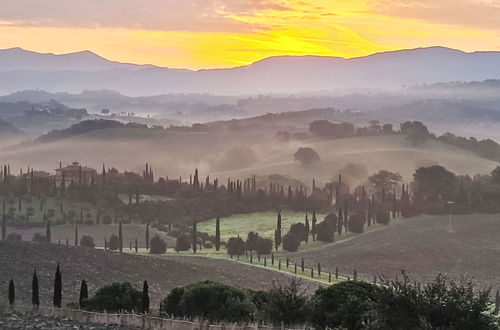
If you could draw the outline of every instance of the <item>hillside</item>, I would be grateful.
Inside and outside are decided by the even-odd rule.
[[[10,163],[12,168],[24,167],[28,164],[33,164],[33,159],[37,159],[37,168],[51,170],[61,161],[74,161],[100,168],[103,164],[129,170],[141,170],[146,162],[151,163],[157,176],[186,177],[196,166],[204,173],[224,179],[228,177],[240,178],[252,175],[267,175],[277,173],[294,177],[309,185],[313,177],[320,183],[327,182],[349,163],[361,164],[365,166],[368,174],[384,169],[400,172],[408,181],[416,168],[436,164],[440,164],[459,174],[490,173],[498,163],[475,155],[471,152],[433,140],[428,140],[424,145],[416,147],[399,135],[358,137],[326,141],[315,141],[311,140],[282,142],[274,138],[276,131],[229,130],[215,131],[174,131],[124,127],[97,130],[49,143],[29,145],[21,148],[3,150],[3,158]],[[297,148],[310,146],[318,152],[322,160],[316,164],[306,166],[294,161],[294,154]],[[130,157],[130,150],[134,150],[134,157]]]
[[[63,305],[77,300],[81,279],[87,279],[91,295],[96,287],[115,281],[129,281],[139,287],[144,280],[148,280],[153,307],[158,306],[159,302],[172,288],[196,281],[207,280],[212,280],[234,285],[256,289],[271,288],[272,280],[283,281],[287,279],[286,275],[261,268],[252,267],[227,260],[192,257],[175,257],[159,258],[121,254],[117,252],[43,244],[35,244],[24,242],[16,242],[0,241],[0,263],[2,267],[0,274],[0,281],[3,291],[11,277],[15,280],[18,299],[28,302],[31,296],[31,274],[36,267],[39,278],[42,305],[51,304],[52,298],[53,280],[56,264],[60,263],[63,276]]]
[[[41,89],[51,92],[80,92],[87,89],[106,89],[113,90],[129,95],[144,95],[174,93],[209,93],[225,95],[272,93],[295,93],[305,91],[332,90],[338,88],[384,88],[395,89],[405,85],[428,84],[453,81],[476,81],[500,78],[499,52],[479,52],[469,53],[441,47],[431,47],[380,53],[368,56],[349,59],[334,57],[308,56],[280,56],[267,58],[247,66],[232,68],[194,71],[124,64],[109,61],[88,51],[62,55],[40,54],[19,49],[0,50],[0,93],[6,94],[25,89]]]
[[[497,215],[474,214],[474,215],[453,216],[453,224],[454,234],[447,233],[448,216],[425,216],[403,220],[393,220],[393,224],[385,229],[356,236],[349,240],[331,244],[317,250],[292,254],[291,259],[298,260],[303,257],[310,262],[320,262],[327,271],[337,266],[345,273],[352,273],[355,269],[367,279],[371,280],[373,275],[382,274],[392,277],[400,275],[400,270],[405,270],[414,278],[426,281],[433,279],[439,272],[458,280],[461,275],[467,275],[483,287],[491,287],[495,290],[500,288],[500,262],[500,240],[500,222]]]

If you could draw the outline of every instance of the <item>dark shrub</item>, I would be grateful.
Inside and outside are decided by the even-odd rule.
[[[308,233],[307,233],[305,225],[302,223],[296,223],[291,225],[289,232],[294,234],[300,241],[305,241],[307,238]]]
[[[92,237],[87,235],[85,235],[81,237],[80,242],[80,246],[90,248],[94,248],[95,246],[95,245],[94,241]]]
[[[376,222],[380,224],[385,224],[385,225],[389,224],[390,220],[390,214],[388,211],[381,209],[376,212]]]
[[[113,234],[114,235],[110,236],[108,243],[108,248],[113,251],[118,250],[120,245],[119,238],[117,235]]]
[[[331,221],[325,219],[324,221],[317,224],[316,227],[316,240],[329,243],[334,241],[335,233],[336,229],[334,223]]]
[[[300,245],[300,241],[296,236],[296,235],[290,232],[283,237],[283,243],[282,241],[283,249],[290,252],[296,252],[298,249]]]
[[[371,329],[376,324],[378,317],[377,313],[378,303],[382,289],[374,285],[363,282],[353,281],[346,281],[326,288],[321,288],[317,290],[313,298],[313,302],[311,318],[311,322],[314,327],[318,329],[323,329],[327,328],[334,329]]]
[[[255,306],[252,301],[252,294],[247,290],[209,281],[190,284],[181,288],[174,289],[165,299],[163,303],[163,313],[170,314],[179,317],[185,317],[192,318],[196,317],[205,319],[211,322],[238,322],[240,323],[252,321],[255,310]]]
[[[272,239],[265,238],[259,237],[258,242],[257,240],[256,252],[260,255],[266,255],[271,253],[273,247],[273,243]]]
[[[228,254],[233,255],[238,255],[236,256],[242,255],[245,253],[246,245],[244,241],[239,237],[233,237],[228,240],[228,241],[226,245],[228,253]]]
[[[6,237],[7,240],[12,241],[22,241],[22,236],[18,233],[13,233],[15,232],[8,234]]]
[[[363,214],[358,214],[360,213],[352,215],[349,217],[348,227],[350,232],[359,233],[363,233],[365,221],[365,215]]]
[[[163,254],[166,252],[167,248],[167,243],[157,235],[156,235],[151,239],[150,244],[150,253],[153,254]]]
[[[47,239],[46,236],[42,235],[42,234],[37,232],[37,233],[34,234],[32,238],[32,242],[37,243],[47,243]]]
[[[312,164],[320,161],[321,160],[319,155],[313,148],[309,147],[301,147],[295,152],[294,156],[294,160],[297,161],[301,162],[303,164]]]
[[[189,239],[186,235],[182,234],[181,235],[177,237],[176,244],[176,251],[186,251],[190,250],[191,246],[190,240]]]
[[[284,324],[285,326],[296,325],[301,325],[305,323],[310,313],[309,304],[309,299],[305,292],[301,287],[301,281],[296,279],[292,279],[287,283],[283,284],[279,283],[273,283],[273,288],[267,292],[261,293],[254,298],[260,308],[260,316],[262,321],[271,323],[277,326]]]
[[[83,301],[83,309],[100,312],[123,312],[121,311],[130,312],[137,312],[140,310],[142,293],[131,286],[131,284],[127,282],[115,283],[99,288],[93,297]]]

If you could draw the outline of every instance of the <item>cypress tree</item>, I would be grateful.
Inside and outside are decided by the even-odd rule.
[[[6,216],[4,213],[2,216],[2,240],[5,240],[6,238]]]
[[[46,230],[46,237],[47,243],[51,244],[51,222],[49,221],[47,221]]]
[[[123,236],[122,227],[122,223],[120,220],[119,227],[118,237],[119,241],[119,251],[122,252],[123,252]]]
[[[82,280],[81,283],[79,298],[79,302],[80,308],[82,308],[84,303],[84,300],[88,299],[88,291],[87,284],[85,280]]]
[[[318,272],[318,276],[321,277],[321,266],[320,262],[318,262],[317,267]]]
[[[499,314],[500,308],[500,293],[498,289],[496,292],[495,307],[494,314],[497,315]]]
[[[339,277],[338,267],[336,267],[335,270],[335,278],[338,279]]]
[[[357,271],[358,270],[354,269],[353,274],[353,280],[356,281],[357,281]]]
[[[57,264],[56,272],[55,275],[54,288],[53,303],[54,307],[59,308],[61,307],[62,297],[62,277],[59,264]]]
[[[148,314],[149,312],[149,308],[150,302],[148,290],[149,289],[147,281],[144,281],[143,286],[142,296],[141,305],[141,310],[142,314]]]
[[[38,279],[37,274],[35,269],[33,273],[32,284],[32,304],[36,310],[37,309],[38,309],[39,304],[40,306],[39,291]]]
[[[75,238],[74,245],[77,246],[78,246],[78,226],[79,225],[75,224]]]
[[[104,250],[107,250],[107,238],[105,235],[104,242]]]
[[[278,250],[279,246],[281,246],[282,239],[281,235],[282,231],[282,221],[281,212],[278,212],[277,220],[277,224],[275,232],[275,249]]]
[[[135,252],[138,253],[138,241],[136,236],[135,239]]]
[[[308,218],[308,214],[306,212],[305,225],[305,241],[307,245],[308,242],[310,230],[310,227]]]
[[[218,216],[216,219],[216,223],[215,240],[215,245],[216,251],[219,251],[220,249],[220,219]]]
[[[146,250],[149,250],[149,239],[150,235],[149,230],[149,221],[146,225],[145,239],[146,241]]]
[[[196,253],[197,249],[197,223],[195,222],[193,222],[192,231],[192,247],[193,253]]]
[[[340,236],[342,232],[343,222],[344,222],[342,208],[339,208],[338,212],[338,216],[337,231]]]
[[[301,271],[304,272],[305,265],[304,264],[304,259],[302,256],[301,261]]]
[[[313,210],[312,219],[312,225],[311,230],[313,241],[313,243],[316,239],[316,229],[317,219],[316,215],[315,210]]]
[[[9,285],[8,293],[9,305],[12,307],[15,301],[15,285],[13,280],[11,279],[10,278]]]

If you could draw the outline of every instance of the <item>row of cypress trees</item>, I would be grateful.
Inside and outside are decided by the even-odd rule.
[[[59,264],[58,262],[56,269],[54,280],[53,302],[53,306],[60,309],[62,305],[62,275]],[[35,310],[40,306],[40,301],[39,282],[36,268],[33,272],[32,281],[32,287],[31,294],[32,292],[31,302]],[[149,313],[149,287],[147,281],[144,281],[143,286],[141,305],[141,313]],[[84,302],[88,297],[88,291],[87,282],[83,279],[80,286],[79,303],[80,308],[84,307]],[[12,308],[16,299],[16,287],[13,279],[10,279],[8,289],[8,296],[9,304]]]

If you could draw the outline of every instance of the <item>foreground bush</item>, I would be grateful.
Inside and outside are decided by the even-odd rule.
[[[214,282],[207,281],[203,282],[199,282],[176,288],[164,299],[161,312],[179,317],[200,318],[213,322],[248,322],[252,321],[255,310],[255,306],[252,301],[252,296],[250,291]]]
[[[80,242],[80,246],[88,248],[95,248],[95,244],[93,239],[91,236],[85,235],[81,237]]]
[[[297,239],[297,236],[291,232],[289,232],[283,237],[282,246],[283,244],[283,249],[290,252],[296,252],[300,246],[300,241],[298,237]]]
[[[121,283],[115,283],[99,288],[93,297],[87,299],[82,302],[83,308],[87,310],[99,312],[119,312],[123,311],[131,313],[132,312],[139,312],[141,305],[141,292],[137,290],[128,282]]]

